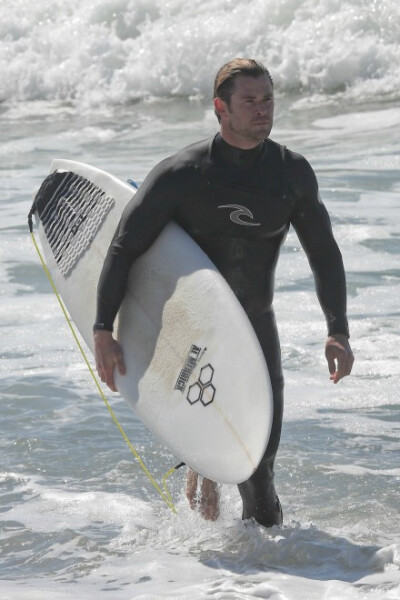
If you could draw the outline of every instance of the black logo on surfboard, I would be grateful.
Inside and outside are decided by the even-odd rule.
[[[197,381],[189,387],[186,397],[190,404],[192,405],[200,401],[205,406],[207,406],[213,402],[216,393],[216,389],[212,382],[214,374],[214,368],[209,364],[208,364],[201,369],[199,377]]]
[[[186,398],[191,405],[201,402],[205,407],[213,402],[216,393],[216,389],[213,383],[214,371],[214,367],[209,363],[201,368],[200,373],[195,383],[189,386],[187,391]],[[192,344],[182,369],[175,384],[174,389],[185,392],[188,383],[191,376],[207,349],[208,348],[202,348],[194,344]]]
[[[194,344],[192,344],[182,369],[175,384],[174,389],[179,391],[184,392],[186,386],[188,381],[200,358],[204,351],[202,353],[202,348]]]

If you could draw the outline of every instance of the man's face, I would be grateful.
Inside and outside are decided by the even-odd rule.
[[[273,88],[267,75],[252,77],[240,75],[235,80],[235,86],[228,105],[219,98],[215,98],[215,107],[221,118],[221,132],[224,139],[232,145],[245,149],[254,148],[259,142],[268,137],[272,129],[274,105]]]

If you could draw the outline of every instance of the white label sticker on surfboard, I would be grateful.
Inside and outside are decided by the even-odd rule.
[[[148,251],[134,263],[130,271],[128,288],[117,319],[117,336],[122,346],[127,369],[126,376],[116,375],[118,390],[154,435],[180,460],[205,477],[223,483],[239,483],[248,479],[256,469],[265,451],[271,430],[273,410],[270,381],[264,357],[254,331],[242,307],[224,279],[203,251],[177,224],[170,222]],[[60,294],[77,328],[90,348],[93,349],[92,326],[95,317],[96,289],[105,256],[123,209],[129,201],[135,202],[134,188],[107,173],[86,164],[56,159],[36,198],[39,234],[48,266]]]

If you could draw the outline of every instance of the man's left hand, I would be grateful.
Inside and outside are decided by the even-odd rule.
[[[352,368],[354,361],[354,356],[349,343],[347,336],[340,334],[335,334],[327,338],[325,349],[325,354],[328,364],[330,374],[330,378],[335,384],[343,378],[351,373]]]

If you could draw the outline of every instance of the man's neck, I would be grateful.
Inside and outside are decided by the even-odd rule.
[[[226,141],[221,134],[218,134],[215,139],[215,144],[218,155],[226,162],[233,163],[242,167],[250,167],[255,163],[263,151],[265,146],[264,141],[259,142],[256,146],[248,149],[244,149],[231,144]]]

